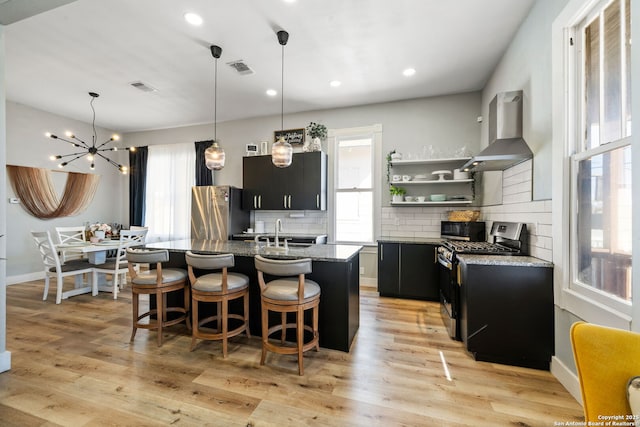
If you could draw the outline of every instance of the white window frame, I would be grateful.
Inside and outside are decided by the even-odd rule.
[[[372,151],[373,157],[372,162],[373,210],[373,241],[369,242],[347,242],[373,246],[376,245],[376,240],[380,233],[381,198],[380,185],[382,175],[380,169],[377,165],[381,165],[382,141],[382,124],[373,124],[375,125],[337,129],[329,129],[328,134],[328,154],[329,158],[328,179],[328,209],[329,243],[348,243],[346,242],[336,241],[336,211],[335,206],[336,200],[337,164],[337,141],[341,138],[354,138],[360,136],[364,138],[372,137]]]
[[[575,194],[576,186],[571,170],[583,156],[577,155],[572,158],[574,143],[579,137],[581,123],[572,112],[577,110],[580,99],[575,89],[580,85],[575,83],[581,81],[581,67],[576,51],[579,47],[574,29],[586,18],[594,15],[594,9],[608,3],[602,0],[570,0],[564,9],[555,20],[552,27],[552,74],[553,160],[552,164],[554,173],[553,186],[553,250],[555,294],[556,304],[586,321],[623,329],[630,329],[634,306],[619,299],[605,294],[597,290],[573,285],[572,269],[573,257],[571,249],[575,242],[575,235],[572,231],[572,194]],[[638,281],[635,274],[633,279],[633,293],[638,299]],[[637,173],[634,172],[633,185],[637,194]],[[633,228],[634,237],[638,235],[637,228],[638,221],[634,221]],[[637,134],[637,124],[633,123],[632,136]],[[593,150],[589,156],[595,155]],[[634,262],[638,259],[634,254]]]

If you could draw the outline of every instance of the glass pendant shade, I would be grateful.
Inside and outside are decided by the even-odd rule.
[[[219,170],[223,168],[225,164],[225,153],[223,149],[219,146],[217,142],[213,142],[215,143],[210,147],[205,150],[205,163],[207,168],[211,170]]]
[[[272,162],[276,167],[283,168],[290,166],[292,162],[293,150],[292,146],[281,136],[277,142],[272,145]]]

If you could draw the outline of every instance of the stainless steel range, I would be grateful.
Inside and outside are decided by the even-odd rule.
[[[451,235],[456,228],[444,222],[441,226],[441,237],[445,238],[438,250],[438,261],[440,265],[440,287],[441,315],[450,336],[457,340],[461,340],[459,323],[460,305],[459,276],[457,254],[499,255],[524,255],[528,254],[526,224],[510,222],[493,222],[490,234],[491,242],[483,241],[474,241],[466,236]],[[474,223],[483,225],[459,227],[459,230],[469,230],[473,227],[481,227],[484,231],[484,223]]]

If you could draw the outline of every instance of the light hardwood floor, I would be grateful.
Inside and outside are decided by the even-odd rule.
[[[305,376],[298,377],[295,356],[268,354],[266,366],[260,366],[260,339],[241,336],[230,340],[228,360],[222,359],[220,342],[205,342],[189,353],[190,339],[183,324],[168,329],[163,347],[157,348],[155,331],[139,330],[133,344],[129,343],[131,323],[130,289],[125,289],[114,302],[110,294],[75,296],[55,306],[52,293],[46,302],[41,301],[42,281],[9,286],[7,290],[7,349],[12,352],[12,369],[0,375],[0,426],[205,425],[236,426],[460,426],[554,426],[554,422],[582,421],[582,408],[549,372],[474,361],[464,350],[461,343],[449,339],[440,318],[438,303],[381,298],[372,290],[362,291],[360,329],[350,353],[324,349],[305,353]],[[447,380],[441,359],[445,360],[452,380]]]

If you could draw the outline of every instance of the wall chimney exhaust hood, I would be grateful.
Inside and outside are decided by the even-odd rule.
[[[499,93],[494,97],[489,106],[489,145],[465,164],[461,169],[465,171],[489,171],[504,170],[532,158],[534,155],[522,137],[522,91],[510,91]]]

